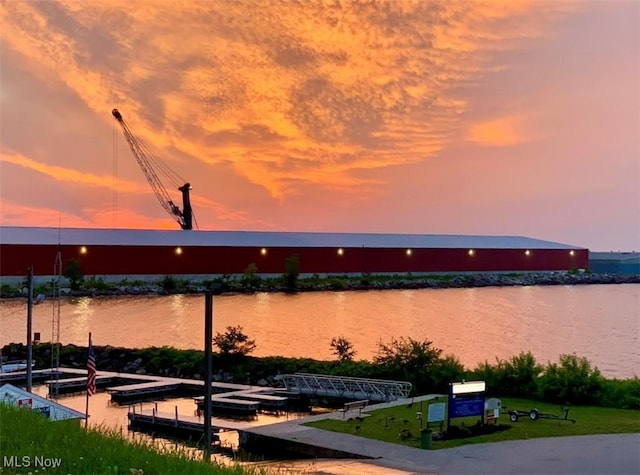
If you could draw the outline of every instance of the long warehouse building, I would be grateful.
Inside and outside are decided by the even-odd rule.
[[[242,275],[250,264],[255,264],[258,275],[282,275],[285,270],[285,259],[298,255],[300,274],[372,274],[498,272],[566,271],[587,268],[589,263],[589,249],[520,236],[489,236],[343,233],[150,230],[9,227],[0,227],[0,277],[4,280],[24,277],[31,266],[36,277],[56,275],[54,265],[59,254],[63,268],[72,259],[78,260],[83,275],[100,277],[107,281],[117,281],[126,278],[150,279],[156,276],[172,275],[191,278],[238,274]]]

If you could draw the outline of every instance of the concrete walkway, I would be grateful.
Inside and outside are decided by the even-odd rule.
[[[488,473],[495,474],[540,475],[553,474],[574,475],[640,475],[640,434],[621,434],[547,438],[468,445],[451,449],[425,450],[363,438],[348,434],[331,432],[301,425],[312,420],[331,418],[342,418],[342,414],[333,413],[314,416],[276,424],[253,428],[251,432],[312,445],[340,450],[372,458],[367,460],[349,461],[317,461],[306,469],[305,473],[341,473],[358,474],[407,473],[447,475],[480,474]],[[369,407],[371,410],[395,404],[388,403]],[[437,397],[432,395],[417,399],[413,402]]]

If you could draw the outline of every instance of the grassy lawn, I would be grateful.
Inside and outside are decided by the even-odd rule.
[[[500,432],[453,440],[433,440],[432,449],[448,448],[468,444],[545,437],[640,432],[640,411],[586,406],[571,407],[567,417],[577,420],[575,424],[564,420],[540,419],[533,421],[526,417],[519,418],[518,422],[512,423],[505,408],[526,411],[536,408],[542,413],[553,414],[563,417],[562,408],[556,405],[521,399],[501,398],[503,408],[498,423],[508,428]],[[331,431],[347,433],[392,443],[398,443],[413,447],[420,447],[420,421],[417,417],[417,412],[421,411],[425,416],[428,412],[426,401],[421,405],[415,402],[411,407],[404,405],[363,413],[361,420],[351,417],[351,420],[325,420],[309,423],[307,425]],[[471,427],[479,421],[479,416],[469,418],[452,419],[451,424],[458,427]],[[399,436],[403,429],[407,429],[411,435],[405,439]],[[430,400],[429,403],[446,402],[446,398]],[[430,426],[435,433],[440,431],[439,426]],[[446,431],[446,420],[443,427]]]
[[[238,467],[223,467],[194,459],[186,450],[182,452],[160,453],[152,448],[148,442],[133,442],[126,440],[116,431],[85,431],[82,424],[72,420],[51,422],[43,416],[29,410],[20,409],[0,403],[0,468],[0,474],[55,473],[76,475],[131,474],[149,475],[156,474],[201,474],[240,475],[266,473],[262,471]]]

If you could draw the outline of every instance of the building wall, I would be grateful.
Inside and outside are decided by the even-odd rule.
[[[335,247],[294,248],[290,247],[268,248],[263,255],[261,247],[219,247],[197,246],[180,248],[180,254],[174,246],[146,246],[110,245],[88,246],[84,254],[79,246],[0,244],[0,277],[27,275],[29,265],[33,266],[35,276],[54,275],[54,263],[59,250],[64,264],[71,259],[78,259],[84,276],[135,275],[205,275],[242,274],[249,264],[256,263],[258,274],[283,274],[285,259],[295,254],[299,256],[300,272],[307,274],[374,273],[485,272],[562,271],[589,267],[588,249],[578,249],[571,251],[567,249],[532,249],[528,256],[523,249],[476,249],[471,256],[468,249],[412,249],[409,255],[406,248],[343,248],[341,256]]]
[[[632,260],[592,260],[590,263],[590,270],[595,273],[617,274],[622,275],[640,275],[640,262],[635,262]]]

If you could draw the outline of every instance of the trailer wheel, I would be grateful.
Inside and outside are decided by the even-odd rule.
[[[511,422],[517,422],[518,420],[518,414],[514,412],[510,413],[510,418]]]
[[[536,409],[532,409],[529,414],[530,419],[533,421],[537,420],[539,418],[540,414],[538,410]]]

